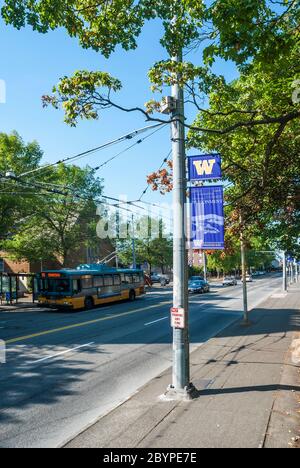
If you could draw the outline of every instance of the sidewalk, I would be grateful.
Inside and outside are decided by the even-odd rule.
[[[227,447],[238,448],[279,447],[287,448],[299,446],[300,422],[300,285],[293,285],[287,295],[279,293],[275,294],[253,311],[250,317],[252,323],[248,328],[237,322],[191,354],[192,381],[199,391],[196,399],[190,402],[162,402],[158,397],[164,392],[171,381],[170,369],[146,385],[134,396],[104,417],[69,443],[66,447],[134,448],[142,447],[151,448],[218,448]]]
[[[11,305],[4,302],[1,304],[0,305],[0,312],[19,312],[24,309],[33,309],[37,308],[37,304],[32,303],[32,301],[27,301],[21,302],[21,301],[16,304]]]

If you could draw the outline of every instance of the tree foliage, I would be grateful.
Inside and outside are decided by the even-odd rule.
[[[25,259],[32,261],[56,259],[65,265],[70,259],[70,253],[75,254],[86,247],[98,245],[99,241],[96,236],[97,210],[97,202],[102,192],[102,183],[89,168],[83,169],[78,167],[61,164],[21,177],[23,173],[38,169],[42,153],[37,143],[25,145],[17,134],[0,136],[0,160],[2,177],[1,186],[5,194],[0,194],[1,200],[1,223],[2,237],[1,248],[6,251],[14,258],[18,260]],[[7,171],[13,171],[14,175],[10,178],[4,177]]]
[[[0,177],[10,171],[19,174],[36,169],[39,164],[43,154],[41,149],[37,143],[33,142],[26,144],[16,132],[10,135],[2,133],[0,135]],[[32,199],[29,188],[25,187],[18,197],[14,191],[15,187],[2,179],[1,183],[0,200],[0,239],[4,239],[10,236],[15,232],[26,217],[30,214],[32,207]],[[21,192],[17,188],[15,192]]]
[[[255,228],[272,230],[275,224],[283,226],[298,219],[299,201],[299,126],[300,116],[299,99],[293,100],[295,82],[299,79],[300,8],[298,0],[124,0],[17,0],[5,0],[2,12],[5,21],[19,29],[27,24],[40,33],[63,27],[71,37],[76,37],[83,48],[96,50],[108,58],[118,45],[126,50],[135,49],[146,21],[160,20],[164,29],[160,41],[170,58],[155,62],[149,71],[152,90],[162,92],[176,81],[185,89],[187,101],[193,105],[198,116],[194,122],[183,121],[184,125],[190,129],[189,144],[200,149],[220,151],[223,157],[225,178],[233,185],[227,190],[227,202],[231,207],[229,227],[233,232],[255,222]],[[45,105],[63,106],[67,124],[76,125],[79,118],[98,119],[103,110],[112,107],[128,112],[140,112],[146,120],[169,121],[157,115],[158,102],[153,98],[143,107],[138,105],[126,108],[116,102],[114,94],[121,89],[122,83],[105,71],[76,71],[71,77],[64,77],[54,89],[52,95],[42,97]],[[213,73],[213,64],[217,58],[234,61],[240,72],[240,79],[227,84],[224,78]],[[155,189],[162,187],[164,191],[172,190],[172,168],[148,176]],[[186,52],[199,47],[199,64],[181,58],[181,48]],[[243,213],[244,225],[239,222]],[[208,97],[209,108],[205,105]]]
[[[129,266],[133,264],[133,247],[132,242],[134,234],[135,240],[136,263],[142,266],[145,262],[149,264],[150,270],[155,267],[159,267],[164,272],[166,268],[171,268],[173,261],[173,242],[171,236],[165,232],[164,224],[162,220],[147,216],[143,216],[135,221],[135,228],[133,233],[132,223],[128,223],[128,227],[127,231],[130,236],[126,239],[119,239],[117,243],[118,252],[118,256],[120,260],[124,265]],[[123,232],[126,232],[126,229],[122,228]]]
[[[211,67],[217,57],[233,61],[238,65],[244,65],[254,58],[264,66],[272,67],[278,57],[288,55],[290,50],[299,39],[299,9],[297,0],[276,1],[270,0],[217,0],[213,1],[195,0],[112,0],[108,1],[100,0],[17,0],[5,0],[2,12],[5,21],[19,29],[27,24],[40,33],[63,27],[71,37],[77,37],[82,47],[101,52],[107,58],[120,46],[127,50],[136,48],[138,39],[146,22],[156,19],[162,22],[163,32],[160,42],[169,54],[170,59],[156,62],[148,73],[154,90],[161,90],[175,80],[185,87],[193,102],[198,109],[204,96],[223,85],[225,80],[213,73]],[[121,85],[118,80],[103,72],[79,71],[69,78],[63,78],[50,97],[44,96],[44,104],[52,104],[56,107],[62,103],[66,114],[66,121],[74,126],[79,118],[98,118],[101,111],[112,106],[128,111],[140,111],[149,120],[163,120],[152,116],[153,111],[157,110],[157,103],[152,100],[144,108],[140,107],[124,108],[111,99],[111,92],[119,90]],[[196,65],[185,60],[177,63],[173,60],[183,48],[187,51],[200,45],[202,49],[202,63]],[[205,127],[206,131],[217,132],[227,132],[233,129],[225,127],[220,129]],[[270,119],[262,119],[270,123]],[[256,124],[261,124],[259,118]]]

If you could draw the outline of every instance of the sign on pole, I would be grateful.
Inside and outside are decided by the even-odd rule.
[[[212,250],[221,250],[225,248],[224,208],[224,195],[222,186],[209,186],[205,187],[193,187],[190,189],[191,193],[191,241],[193,249]]]
[[[184,329],[185,327],[185,310],[182,308],[172,308],[171,311],[171,326],[174,328],[180,329]]]
[[[192,181],[202,180],[217,179],[222,179],[221,160],[221,156],[218,154],[207,154],[209,155],[193,156],[188,156],[189,180]]]

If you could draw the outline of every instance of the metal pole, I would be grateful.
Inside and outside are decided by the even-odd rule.
[[[13,303],[13,298],[12,283],[12,276],[9,276],[9,289],[10,301],[9,301],[12,306]]]
[[[134,215],[132,215],[132,248],[133,264],[133,268],[136,269],[136,259],[135,242],[135,236],[134,219]]]
[[[246,257],[246,252],[244,236],[243,231],[241,233],[241,253],[242,273],[243,293],[243,306],[244,318],[244,322],[247,323],[249,322],[248,311],[247,285],[246,278],[247,274]],[[242,220],[242,216],[241,218],[241,222],[242,230],[243,230]]]
[[[186,238],[185,232],[186,220],[186,192],[187,188],[186,173],[185,148],[184,109],[184,94],[183,89],[178,85],[179,78],[172,87],[172,96],[176,104],[176,108],[172,113],[171,134],[172,142],[173,164],[173,209],[174,225],[173,270],[174,274],[173,293],[173,305],[174,309],[184,309],[184,328],[173,328],[173,361],[172,384],[169,388],[166,395],[168,399],[189,399],[194,388],[190,383],[189,340],[188,307],[188,291],[187,286],[188,280]],[[179,63],[182,62],[182,50],[173,60]]]
[[[203,257],[204,273],[204,280],[207,281],[207,260],[206,253],[207,252],[203,251]]]
[[[286,252],[283,252],[283,291],[287,291],[287,271],[286,256]]]

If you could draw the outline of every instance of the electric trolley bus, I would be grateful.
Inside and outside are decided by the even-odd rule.
[[[72,310],[85,309],[89,310],[98,305],[111,303],[126,300],[134,301],[139,296],[145,294],[145,282],[143,270],[133,269],[120,269],[107,267],[106,265],[82,265],[75,269],[66,269],[54,271],[44,271],[37,275],[38,293],[38,299],[39,305],[54,308],[59,308]]]

